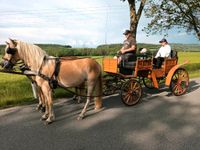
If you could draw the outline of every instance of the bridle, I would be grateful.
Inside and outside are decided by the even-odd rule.
[[[1,58],[4,60],[1,65],[3,66],[3,68],[10,70],[12,70],[14,65],[17,64],[12,62],[13,56],[14,55],[16,54],[17,49],[16,48],[12,48],[8,47],[6,51],[6,53],[11,55],[11,59],[7,60],[9,59]]]

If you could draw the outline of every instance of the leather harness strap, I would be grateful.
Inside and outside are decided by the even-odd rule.
[[[53,89],[57,88],[58,84],[57,78],[60,70],[60,58],[58,57],[56,58],[55,59],[55,66],[54,71],[51,77],[49,77],[45,75],[40,72],[41,68],[39,69],[38,76],[39,76],[45,80],[47,80],[48,81],[51,88]],[[48,59],[46,57],[43,59]]]

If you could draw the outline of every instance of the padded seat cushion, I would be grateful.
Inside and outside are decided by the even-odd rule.
[[[128,62],[122,62],[122,67],[128,69],[134,69],[136,64],[136,62],[135,61],[132,61]]]

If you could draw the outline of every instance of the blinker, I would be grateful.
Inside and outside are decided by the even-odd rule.
[[[11,48],[9,47],[6,52],[9,54],[14,55],[16,53],[16,49],[15,48]]]

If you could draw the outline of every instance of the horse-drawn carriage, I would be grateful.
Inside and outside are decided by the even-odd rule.
[[[78,119],[82,119],[85,115],[88,106],[92,97],[95,97],[95,109],[101,108],[102,102],[102,76],[101,67],[93,58],[83,58],[79,59],[75,58],[71,59],[65,58],[57,58],[48,56],[44,50],[35,45],[26,43],[22,41],[10,39],[10,43],[6,41],[5,56],[4,54],[2,63],[3,68],[9,71],[0,70],[2,72],[20,74],[31,76],[32,80],[36,84],[39,100],[39,105],[44,105],[46,109],[42,117],[47,123],[51,123],[55,118],[53,109],[52,94],[52,83],[55,83],[61,87],[65,88],[81,86],[85,84],[86,81],[87,100],[85,105],[78,118]],[[125,104],[130,106],[138,103],[142,96],[141,78],[145,86],[149,88],[159,88],[159,81],[165,79],[165,85],[169,86],[173,94],[178,96],[185,93],[189,84],[189,77],[187,71],[182,66],[183,64],[177,65],[178,58],[165,59],[163,65],[160,69],[153,69],[153,60],[150,58],[143,58],[139,57],[134,61],[123,61],[119,67],[118,64],[117,59],[107,58],[103,58],[103,70],[106,74],[103,78],[103,95],[109,95],[114,93],[118,90],[120,90],[122,100]],[[23,73],[13,71],[13,67],[20,61],[29,69],[28,72],[23,71]]]
[[[142,81],[144,86],[150,89],[155,88],[159,88],[159,81],[165,81],[165,86],[169,86],[170,90],[174,95],[179,96],[185,93],[188,87],[189,83],[189,79],[188,72],[182,67],[186,62],[182,64],[177,64],[178,60],[177,54],[175,57],[169,58],[165,58],[161,68],[157,69],[154,69],[153,64],[153,58],[140,57],[142,56],[136,58],[136,61],[123,61],[119,67],[117,59],[109,58],[103,58],[103,70],[106,74],[103,79],[104,83],[103,94],[106,95],[114,94],[116,91],[120,91],[121,98],[124,104],[129,106],[134,105],[138,103],[142,96]]]

